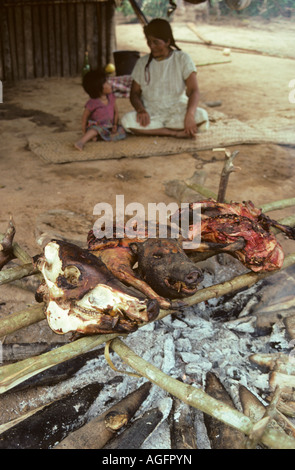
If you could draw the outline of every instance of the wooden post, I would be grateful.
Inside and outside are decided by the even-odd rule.
[[[74,4],[69,3],[67,6],[68,28],[68,34],[69,56],[69,65],[70,75],[72,76],[76,75],[77,71],[77,46],[76,42],[77,34],[76,36],[75,17],[75,8]]]
[[[61,40],[61,25],[60,10],[60,6],[59,4],[55,4],[53,5],[54,13],[54,19],[55,41],[55,54],[56,70],[57,76],[62,76],[63,74],[62,65],[62,61]]]
[[[0,41],[2,42],[3,54],[1,57],[3,57],[1,79],[6,80],[12,80],[13,78],[12,63],[11,58],[9,38],[8,19],[8,10],[1,6],[0,11],[1,15],[0,16],[1,25],[0,32]]]
[[[85,26],[86,48],[87,52],[88,50],[89,58],[89,62],[92,68],[94,68],[97,66],[95,61],[94,60],[93,42],[94,26],[93,9],[93,5],[89,3],[85,3]]]
[[[56,46],[55,32],[54,11],[54,7],[52,4],[48,4],[47,7],[47,13],[48,35],[48,58],[49,76],[57,76],[56,58],[55,54]]]
[[[76,5],[76,26],[77,48],[77,70],[78,74],[81,74],[83,66],[84,56],[86,48],[85,41],[85,31],[84,16],[85,18],[84,9],[84,4],[80,3],[79,3],[77,4]]]
[[[43,73],[44,76],[49,76],[49,71],[48,50],[48,35],[47,14],[47,5],[41,4],[39,8],[40,8],[41,28],[41,37],[42,51]]]
[[[34,78],[34,68],[33,49],[33,45],[32,22],[31,7],[29,4],[28,6],[24,6],[23,13],[24,40],[25,60],[25,74],[26,78]]]
[[[25,57],[24,42],[23,27],[23,23],[22,6],[14,6],[14,26],[15,32],[16,52],[16,56],[18,71],[18,79],[25,79]]]
[[[34,54],[34,61],[35,77],[41,77],[43,76],[42,53],[41,42],[41,38],[40,25],[41,19],[39,15],[39,6],[37,5],[33,5],[32,8],[32,27]]]
[[[18,69],[16,49],[16,42],[15,33],[14,20],[13,9],[12,7],[8,7],[7,11],[8,17],[8,22],[9,44],[9,53],[11,58],[12,70],[12,79],[16,81],[19,77],[18,76]]]

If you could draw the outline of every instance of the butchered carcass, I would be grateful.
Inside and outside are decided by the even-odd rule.
[[[70,243],[54,240],[45,246],[43,255],[38,256],[36,264],[42,273],[44,280],[37,290],[36,297],[37,301],[44,301],[46,305],[45,312],[49,325],[56,333],[62,334],[72,332],[87,334],[121,332],[128,332],[135,331],[140,323],[151,321],[157,317],[159,310],[159,306],[156,300],[147,299],[140,293],[125,286],[109,272],[104,263],[88,251]]]
[[[157,300],[161,308],[165,309],[182,307],[184,302],[171,301],[170,299],[184,298],[195,293],[203,277],[202,273],[184,252],[178,240],[170,237],[164,238],[149,238],[147,224],[140,236],[133,238],[126,237],[122,238],[96,238],[92,230],[88,235],[88,249],[103,261],[111,272],[124,283],[132,286],[144,293],[149,298]],[[138,268],[133,269],[136,263]]]
[[[189,204],[189,207],[179,211],[171,217],[172,222],[175,216],[177,218],[185,211],[189,211],[189,230],[183,240],[193,240],[196,235],[201,234],[201,242],[199,246],[187,250],[187,253],[210,251],[214,253],[226,252],[238,259],[248,268],[255,272],[276,270],[281,268],[284,260],[284,253],[282,248],[275,236],[269,231],[271,226],[276,227],[281,230],[290,238],[294,238],[294,230],[290,227],[282,225],[264,215],[260,209],[256,208],[251,201],[240,203],[219,203],[213,200],[206,200]],[[194,210],[199,215],[199,219],[194,214]]]
[[[184,252],[178,240],[171,238],[149,238],[142,243],[134,243],[130,244],[130,248],[137,255],[138,271],[141,278],[159,294],[164,297],[172,298],[183,298],[194,294],[197,290],[199,284],[203,279],[202,271],[192,262]]]

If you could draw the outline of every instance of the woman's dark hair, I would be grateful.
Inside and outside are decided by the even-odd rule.
[[[88,72],[87,72],[83,78],[83,80],[82,85],[84,89],[89,96],[94,99],[98,98],[102,95],[103,87],[103,86],[106,81],[106,75],[104,71],[96,70],[92,70]]]
[[[155,37],[164,41],[167,42],[170,40],[170,45],[174,48],[179,49],[175,43],[175,41],[173,35],[172,29],[169,22],[166,20],[162,18],[156,18],[152,20],[148,23],[148,24],[144,26],[144,33],[146,37],[151,36]]]
[[[162,18],[155,18],[148,23],[144,28],[144,34],[148,40],[148,36],[152,36],[158,39],[160,39],[166,42],[170,42],[169,46],[179,50],[181,49],[176,45],[172,30],[170,23],[166,20]],[[148,61],[145,67],[145,75],[147,83],[149,83],[150,79],[149,69],[149,65],[153,58],[152,54],[150,53]]]

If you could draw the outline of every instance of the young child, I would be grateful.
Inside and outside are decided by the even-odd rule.
[[[105,141],[117,141],[125,138],[126,134],[124,128],[118,124],[118,112],[116,103],[116,99],[112,91],[111,85],[107,82],[105,73],[97,71],[90,71],[83,77],[83,87],[90,98],[86,103],[84,112],[82,118],[82,125],[83,137],[73,145],[79,150],[83,150],[85,144],[91,140],[96,140],[99,138]]]

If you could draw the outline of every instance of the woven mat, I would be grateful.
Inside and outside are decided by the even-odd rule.
[[[210,113],[210,129],[204,133],[199,133],[195,139],[185,139],[169,137],[148,137],[128,135],[126,139],[118,142],[88,142],[83,151],[77,150],[73,145],[79,136],[76,132],[53,133],[52,138],[46,140],[40,136],[31,136],[28,140],[29,147],[32,152],[46,162],[59,164],[71,162],[116,159],[124,157],[135,158],[153,156],[169,155],[206,150],[218,147],[225,147],[242,144],[271,143],[285,145],[295,145],[295,126],[291,126],[288,119],[285,126],[279,128],[265,127],[269,122],[258,121],[245,123],[235,119],[230,119],[220,112],[215,111]]]

